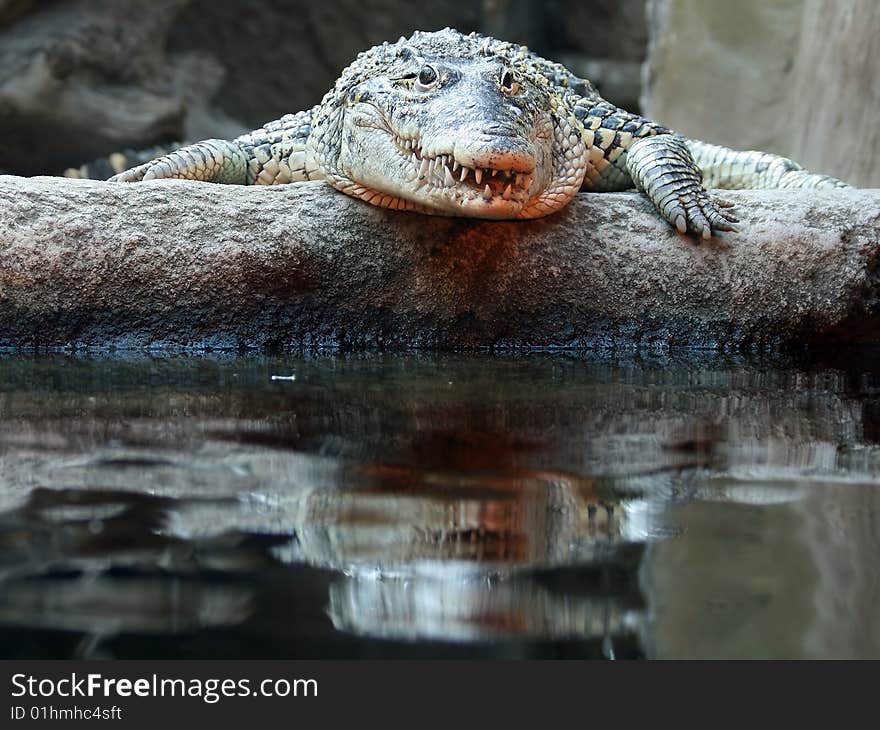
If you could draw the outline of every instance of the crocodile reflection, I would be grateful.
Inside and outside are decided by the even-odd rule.
[[[343,573],[330,587],[329,613],[336,629],[380,638],[466,641],[520,638],[570,638],[611,640],[615,635],[637,633],[644,604],[636,575],[650,512],[643,500],[614,498],[610,483],[562,473],[525,471],[487,474],[428,472],[402,467],[374,466],[359,470],[359,487],[315,490],[301,495],[289,506],[296,539],[274,552],[286,562],[304,562]],[[556,592],[541,578],[561,570],[577,571],[577,591]],[[612,587],[606,577],[609,569],[626,576]]]
[[[501,477],[419,473],[414,470],[373,468],[366,485],[349,489],[321,489],[298,496],[294,508],[298,553],[309,562],[349,572],[396,573],[424,562],[476,563],[483,569],[525,568],[595,559],[621,538],[628,526],[625,510],[600,494],[592,480],[552,473],[526,473]]]

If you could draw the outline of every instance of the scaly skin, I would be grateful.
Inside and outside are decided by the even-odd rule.
[[[377,46],[359,55],[315,108],[281,118],[234,140],[207,140],[178,150],[114,176],[111,180],[126,182],[179,178],[237,184],[278,184],[323,178],[340,191],[382,207],[432,214],[495,219],[524,219],[541,217],[562,209],[579,190],[616,191],[635,187],[649,197],[663,217],[683,233],[690,232],[707,238],[719,231],[736,230],[728,204],[713,200],[703,186],[704,179],[711,187],[841,187],[845,184],[830,177],[810,174],[786,158],[759,152],[739,152],[687,139],[654,122],[618,108],[601,98],[592,85],[559,65],[530,53],[525,47],[474,34],[463,35],[449,28],[436,32],[415,32],[411,38]]]

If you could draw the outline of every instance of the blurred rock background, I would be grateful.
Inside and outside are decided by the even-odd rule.
[[[862,185],[879,185],[878,136],[880,4],[872,0],[745,0],[739,3],[693,0],[447,0],[418,6],[391,0],[341,0],[333,3],[275,0],[0,0],[0,170],[22,175],[53,174],[124,148],[140,149],[177,140],[233,136],[280,115],[315,105],[340,72],[362,49],[413,31],[451,26],[519,41],[594,81],[608,99],[628,109],[642,111],[692,136],[739,147],[757,147],[790,155],[812,167]]]
[[[756,0],[648,0],[649,47],[643,96],[643,112],[688,135],[742,149],[757,148],[789,156],[814,171],[830,174],[862,187],[880,187],[880,2],[873,0]]]

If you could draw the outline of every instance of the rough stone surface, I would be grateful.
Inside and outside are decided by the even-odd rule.
[[[598,347],[621,344],[710,346],[877,340],[880,333],[880,286],[876,271],[880,253],[880,190],[725,192],[739,207],[743,231],[703,245],[677,235],[637,193],[580,195],[561,214],[531,222],[488,222],[428,217],[379,209],[332,191],[322,183],[256,188],[169,181],[136,185],[0,176],[0,346],[32,346],[233,348],[299,346],[471,348],[533,346]]]
[[[715,3],[698,0],[649,0],[649,48],[642,105],[643,113],[691,137],[742,149],[761,149],[793,158],[812,171],[826,173],[863,187],[880,187],[880,127],[875,123],[880,113],[880,45],[875,40],[880,21],[880,4],[872,0],[745,0],[735,3]]]

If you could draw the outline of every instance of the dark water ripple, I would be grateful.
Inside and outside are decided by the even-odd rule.
[[[524,357],[324,356],[279,358],[112,358],[8,356],[0,361],[0,657],[20,657],[743,657],[880,656],[880,568],[880,357],[856,350],[808,359],[731,357],[717,354],[586,359],[550,354]]]

